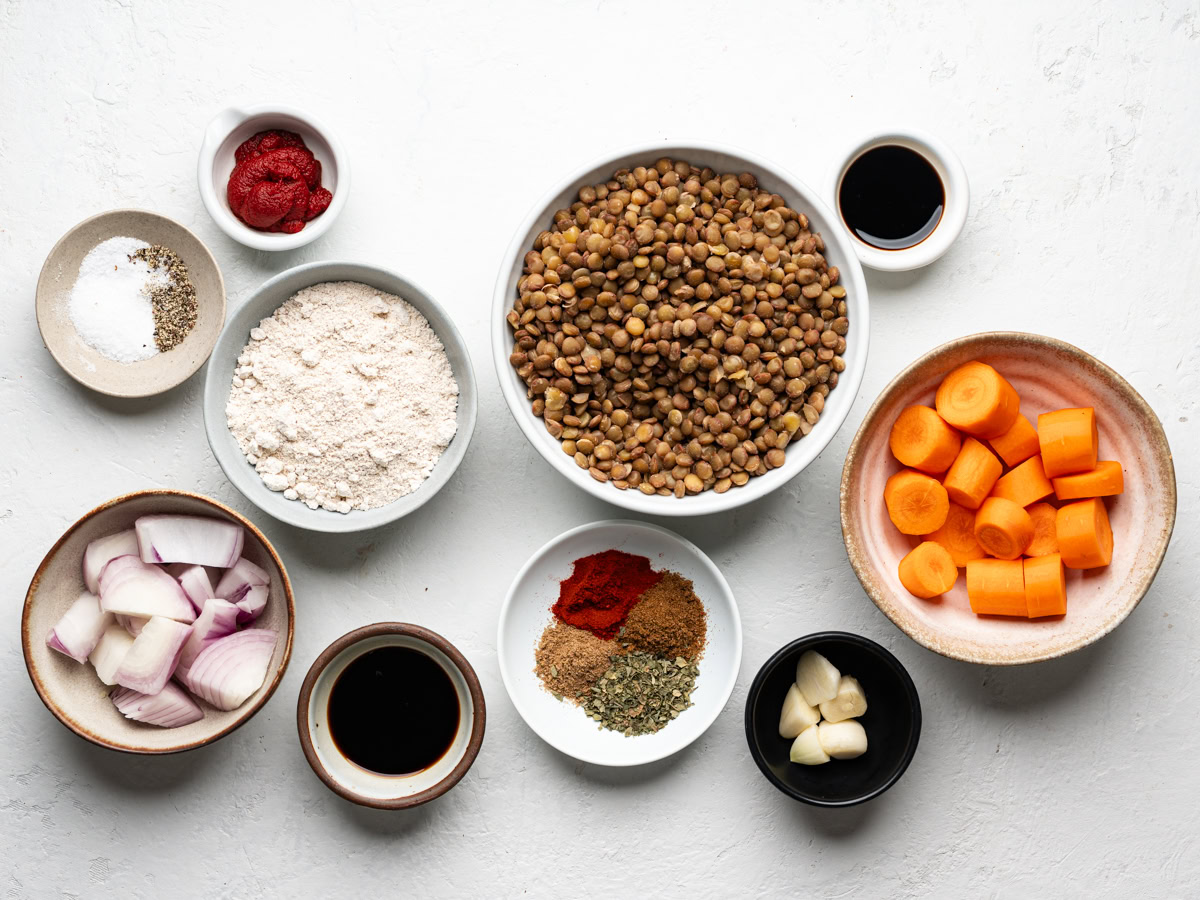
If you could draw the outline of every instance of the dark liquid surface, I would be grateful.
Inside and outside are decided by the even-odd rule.
[[[385,775],[406,775],[424,770],[439,760],[453,743],[459,724],[459,701],[454,685],[444,669],[425,653],[406,647],[383,647],[364,653],[349,664],[335,682],[328,703],[329,729],[336,746],[347,759],[363,768]]]
[[[846,224],[863,241],[880,249],[899,250],[916,245],[933,232],[941,218],[945,200],[944,187],[933,166],[919,153],[899,145],[883,145],[869,150],[854,161],[844,175],[838,199],[841,212]]]

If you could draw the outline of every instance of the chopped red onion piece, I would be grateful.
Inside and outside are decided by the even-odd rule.
[[[116,674],[134,642],[134,638],[122,627],[114,623],[108,626],[102,634],[95,648],[88,658],[94,667],[99,678],[106,685],[116,685]]]
[[[145,563],[136,556],[125,555],[115,558],[104,567],[100,579],[100,606],[104,611],[143,618],[161,616],[187,622],[195,620],[196,612],[180,584],[162,569]]]
[[[132,645],[116,674],[116,683],[144,694],[158,694],[171,677],[183,646],[192,632],[192,626],[160,616],[154,616],[147,623]]]
[[[99,593],[99,581],[102,570],[109,561],[119,556],[128,555],[138,555],[139,551],[135,531],[130,529],[123,532],[98,539],[89,543],[84,552],[82,564],[84,582],[88,590],[94,593]]]
[[[100,608],[99,599],[92,593],[84,591],[72,604],[47,635],[47,646],[82,663],[87,661],[105,629],[112,621],[112,617]]]
[[[215,641],[236,631],[239,612],[238,607],[223,599],[211,598],[205,602],[204,607],[194,623],[192,633],[183,648],[174,673],[176,678],[183,679],[193,662],[202,650]]]
[[[270,576],[266,571],[243,557],[237,560],[224,574],[215,588],[215,595],[234,603],[243,599],[251,587],[270,584]]]
[[[277,639],[276,632],[265,629],[248,629],[223,637],[203,649],[194,661],[183,680],[186,687],[198,697],[223,710],[234,710],[260,688],[264,682]]]
[[[181,515],[146,515],[135,520],[135,528],[142,561],[148,563],[166,563],[179,562],[197,565],[232,566],[240,556],[244,540],[244,530],[240,525],[212,517]]]
[[[239,611],[237,621],[242,625],[256,620],[265,608],[268,598],[268,587],[264,585],[254,585],[249,588],[243,598],[236,602],[236,606]]]
[[[121,625],[129,634],[135,637],[142,631],[148,619],[144,618],[118,614],[113,617],[117,624]]]
[[[158,693],[150,695],[120,686],[109,695],[115,706],[125,717],[137,721],[166,728],[182,726],[203,719],[204,715],[201,708],[179,687],[169,680]]]
[[[181,563],[176,563],[166,566],[166,571],[179,582],[189,600],[198,613],[203,609],[204,601],[215,596],[210,578],[206,569],[200,565],[189,565]]]

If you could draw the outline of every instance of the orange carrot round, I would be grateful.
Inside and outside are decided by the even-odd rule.
[[[1024,569],[1022,560],[1004,560],[983,558],[968,562],[966,569],[966,582],[969,602],[973,611],[978,615],[1026,616],[1028,610],[1024,586]]]
[[[1033,426],[1025,416],[1018,414],[1012,426],[1003,434],[989,440],[991,447],[1007,466],[1014,467],[1039,452],[1039,442],[1037,433]]]
[[[1023,560],[1023,570],[1028,618],[1063,615],[1066,613],[1067,599],[1065,573],[1059,553],[1031,558]]]
[[[954,461],[960,449],[961,437],[931,407],[915,405],[904,409],[894,422],[889,438],[889,445],[894,457],[904,465],[929,474],[939,474],[945,472]]]
[[[958,455],[942,482],[951,500],[969,509],[977,509],[991,491],[1003,470],[1002,464],[988,448],[973,438],[966,438]]]
[[[885,484],[884,499],[892,522],[902,533],[919,535],[935,531],[944,524],[949,506],[946,490],[937,480],[927,475],[910,469],[906,469],[891,476]]]
[[[962,365],[945,376],[935,395],[935,404],[938,414],[951,425],[971,435],[988,439],[1005,434],[1012,426],[1019,412],[1019,397],[1009,382],[992,367],[984,363],[973,361]]]
[[[1058,553],[1057,529],[1057,509],[1048,503],[1042,502],[1027,507],[1026,511],[1030,516],[1034,526],[1034,535],[1033,539],[1025,551],[1026,555],[1033,557],[1045,556]]]
[[[1102,500],[1097,497],[1070,503],[1057,511],[1056,528],[1059,550],[1064,566],[1073,569],[1085,569],[1106,566],[1111,562],[1113,547],[1113,536],[1106,509]]]
[[[1089,407],[1064,409],[1038,415],[1038,436],[1044,470],[1047,477],[1052,478],[1091,470],[1096,467],[1098,455],[1098,433],[1094,409]]]
[[[1117,461],[1099,461],[1094,469],[1076,474],[1060,476],[1051,480],[1055,494],[1061,500],[1072,500],[1085,498],[1117,495],[1123,493],[1124,486],[1122,465]]]
[[[931,541],[925,541],[909,552],[900,562],[898,572],[901,583],[913,595],[923,599],[928,599],[939,596],[952,588],[958,577],[958,569],[948,551],[939,544]]]
[[[998,479],[991,492],[991,496],[1010,500],[1022,507],[1026,507],[1051,495],[1054,491],[1054,486],[1044,473],[1040,456],[1035,455],[1019,465]]]
[[[975,536],[974,532],[975,512],[954,502],[950,502],[946,520],[942,527],[925,536],[925,540],[937,543],[947,550],[956,566],[965,566],[969,560],[982,557],[986,555]]]
[[[1010,500],[990,496],[981,506],[976,516],[974,529],[976,537],[984,551],[999,559],[1013,560],[1021,556],[1034,537],[1034,528],[1032,519],[1022,507]]]

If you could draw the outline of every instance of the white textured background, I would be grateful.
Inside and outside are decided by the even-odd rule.
[[[689,895],[876,897],[1196,896],[1200,890],[1198,518],[1200,13],[1195,2],[985,2],[708,3],[418,2],[298,3],[0,0],[0,279],[6,299],[0,337],[0,570],[5,608],[0,646],[0,890],[7,897],[570,896],[637,892]],[[851,132],[892,121],[923,125],[956,146],[970,175],[974,201],[964,235],[941,262],[915,275],[869,275],[875,332],[861,398],[824,456],[781,492],[728,516],[671,524],[711,554],[738,593],[746,628],[743,672],[726,712],[700,741],[674,758],[633,773],[579,765],[544,746],[514,713],[500,682],[493,643],[499,603],[516,568],[547,538],[615,511],[568,486],[528,447],[504,407],[493,373],[486,331],[493,279],[516,221],[552,181],[610,148],[646,138],[710,136],[774,157],[816,186]],[[864,596],[841,549],[836,487],[844,451],[869,402],[899,368],[944,339],[983,329],[1032,329],[1072,341],[1121,371],[1158,411],[1175,450],[1181,504],[1173,546],[1153,589],[1125,625],[1096,646],[1054,663],[1004,671],[943,660],[907,640]],[[480,420],[467,461],[435,502],[385,532],[341,539],[307,537],[261,515],[226,483],[208,450],[201,424],[201,375],[163,398],[123,403],[88,393],[61,372],[40,343],[32,309],[37,272],[55,239],[84,216],[133,205],[178,218],[208,242],[223,268],[232,308],[267,277],[302,261],[346,256],[394,267],[431,288],[467,335],[480,383]],[[44,551],[77,515],[112,495],[153,485],[201,490],[251,515],[277,545],[296,584],[298,615],[293,663],[277,695],[249,725],[212,747],[168,759],[138,759],[100,750],[71,735],[42,708],[23,671],[17,624],[26,584]],[[469,776],[444,799],[408,814],[360,810],[329,793],[308,769],[295,738],[294,703],[302,675],[321,648],[348,629],[385,618],[418,622],[447,635],[471,658],[484,682],[490,717],[484,748]],[[741,726],[745,688],[764,659],[787,640],[823,627],[858,631],[884,642],[908,666],[922,695],[926,726],[909,774],[883,799],[846,811],[811,810],[774,791],[749,759]],[[276,100],[312,110],[339,132],[354,161],[354,195],[328,237],[292,254],[253,253],[226,238],[209,220],[194,189],[195,159],[204,123],[225,105]]]

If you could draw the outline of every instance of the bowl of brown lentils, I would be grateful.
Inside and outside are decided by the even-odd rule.
[[[564,476],[599,498],[632,510],[667,516],[709,514],[753,501],[788,482],[816,458],[845,420],[859,387],[867,355],[869,324],[867,287],[855,253],[834,215],[809,187],[776,165],[744,151],[705,145],[649,145],[589,165],[556,185],[518,227],[498,279],[493,305],[493,353],[504,396],[520,428],[539,453]]]

